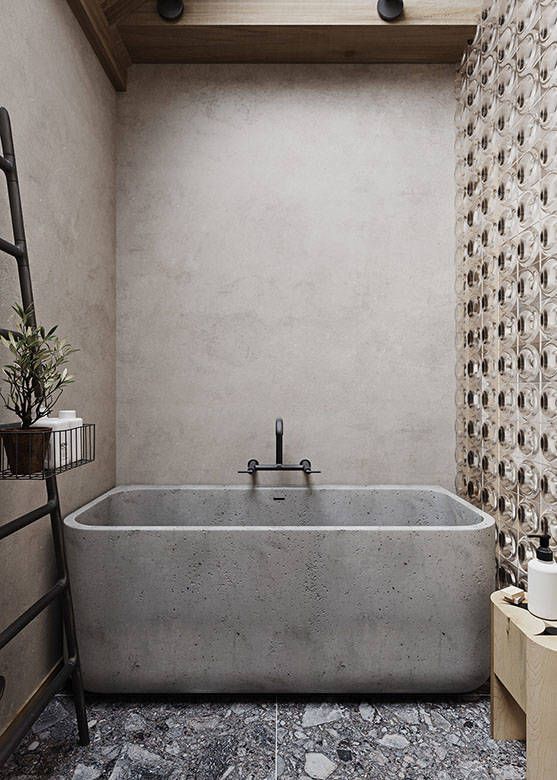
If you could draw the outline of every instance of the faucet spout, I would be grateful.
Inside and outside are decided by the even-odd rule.
[[[276,450],[276,465],[283,465],[283,418],[277,418],[275,424]]]

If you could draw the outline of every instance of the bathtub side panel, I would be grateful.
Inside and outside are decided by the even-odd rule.
[[[66,533],[85,683],[88,690],[107,692],[442,692],[470,690],[486,680],[489,669],[489,597],[493,584],[493,528],[407,529],[183,529],[102,529],[69,527]]]

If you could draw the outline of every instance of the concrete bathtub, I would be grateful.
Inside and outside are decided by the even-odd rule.
[[[489,595],[494,585],[494,524],[491,518],[445,490],[431,487],[320,487],[314,488],[172,487],[118,487],[65,518],[65,531],[85,686],[96,692],[452,692],[472,690],[487,679],[489,668]]]

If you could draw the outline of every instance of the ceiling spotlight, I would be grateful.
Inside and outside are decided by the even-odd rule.
[[[377,6],[377,10],[381,19],[387,22],[392,22],[402,15],[404,8],[403,0],[378,0]]]
[[[157,10],[160,16],[166,21],[176,21],[182,16],[184,9],[184,5],[183,0],[157,0]]]

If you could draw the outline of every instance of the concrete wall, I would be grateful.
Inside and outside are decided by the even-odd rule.
[[[128,92],[119,99],[117,258],[118,274],[118,483],[232,483],[248,480],[235,472],[253,456],[264,462],[274,459],[274,417],[285,417],[285,459],[308,457],[324,472],[314,480],[331,483],[433,483],[452,488],[454,476],[453,66],[195,66],[137,66],[132,68]]]
[[[59,323],[61,333],[82,350],[71,360],[78,382],[66,391],[64,402],[98,424],[98,462],[60,478],[64,509],[70,510],[114,485],[115,316],[114,151],[118,134],[118,482],[232,483],[246,480],[235,473],[251,457],[274,459],[273,417],[285,416],[285,459],[309,456],[324,473],[314,480],[332,483],[427,482],[452,486],[454,365],[453,282],[452,66],[144,66],[132,68],[129,92],[119,98],[120,118],[116,128],[114,93],[64,0],[22,0],[3,10],[0,30],[1,100],[12,113],[38,315],[46,324]],[[4,626],[53,581],[49,525],[45,521],[0,546],[0,617]],[[8,682],[0,706],[0,732],[47,672],[57,650],[51,615],[38,621],[0,654],[0,672]],[[0,523],[43,501],[43,485],[0,483]],[[14,266],[7,257],[0,260],[0,323],[8,322],[10,304],[19,297]],[[9,235],[6,198],[0,186],[0,235]]]
[[[7,107],[12,117],[37,310],[40,320],[47,324],[59,323],[61,334],[82,351],[72,357],[71,367],[78,381],[64,393],[64,407],[77,408],[88,419],[97,423],[98,462],[61,477],[59,482],[65,511],[78,506],[114,485],[115,467],[114,405],[115,391],[115,296],[114,291],[115,233],[114,217],[115,125],[115,94],[65,0],[20,0],[2,3],[0,34],[1,103]],[[52,584],[52,553],[48,519],[42,521],[0,544],[0,628],[4,626]],[[0,702],[0,732],[48,671],[57,650],[51,614],[24,630],[0,655],[0,675],[6,676],[6,694]],[[0,482],[0,522],[6,521],[45,501],[43,484]],[[9,256],[0,255],[0,324],[8,323],[10,305],[20,297],[15,265]],[[0,180],[0,235],[11,236],[3,176]],[[12,419],[2,411],[0,423]]]

